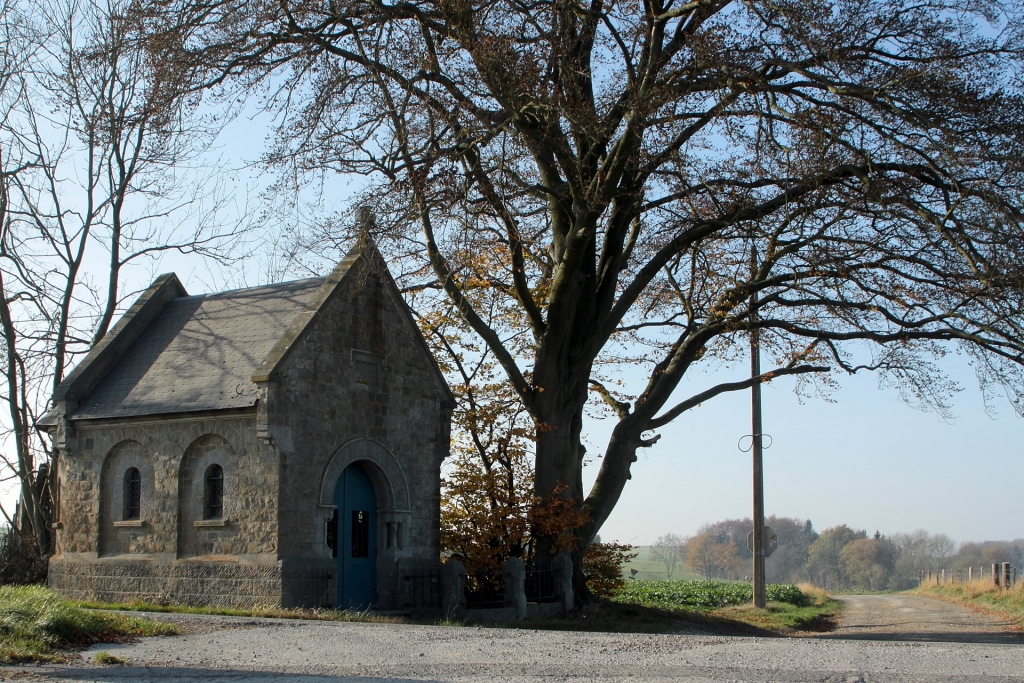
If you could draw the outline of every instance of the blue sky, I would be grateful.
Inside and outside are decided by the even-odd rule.
[[[815,398],[800,401],[793,391],[793,381],[783,378],[763,389],[764,432],[773,436],[772,446],[765,451],[765,512],[811,520],[817,530],[844,523],[854,528],[891,533],[922,528],[934,533],[945,532],[958,541],[1024,538],[1024,520],[1020,512],[1020,486],[1024,476],[1024,424],[1005,401],[993,403],[995,418],[988,416],[972,372],[962,357],[951,353],[941,364],[964,388],[955,398],[954,418],[944,423],[936,414],[918,411],[901,402],[893,389],[879,389],[875,375],[841,377],[841,389],[833,394],[831,403]],[[715,398],[664,429],[661,441],[639,457],[619,504],[601,531],[602,538],[647,545],[663,533],[693,534],[702,523],[728,518],[751,516],[751,455],[738,450],[737,441],[750,432],[750,395],[747,391]],[[607,423],[590,428],[590,441],[596,444],[611,425]],[[697,387],[713,379],[705,376]]]

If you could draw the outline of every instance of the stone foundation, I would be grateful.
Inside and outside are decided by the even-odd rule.
[[[156,604],[181,604],[246,608],[261,606],[280,606],[282,599],[282,575],[280,565],[263,565],[190,561],[167,564],[148,562],[109,560],[72,562],[52,560],[49,566],[48,584],[50,588],[74,600],[120,603],[135,601]]]

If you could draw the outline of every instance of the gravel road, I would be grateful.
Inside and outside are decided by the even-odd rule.
[[[857,595],[835,596],[845,604],[838,630],[828,636],[850,639],[929,641],[1024,644],[1024,634],[1013,628],[1012,622],[964,607],[923,596],[897,594],[893,595]]]
[[[176,615],[152,615],[183,624],[187,634],[169,638],[149,638],[133,644],[100,646],[84,654],[80,662],[67,665],[0,668],[0,680],[114,683],[152,681],[183,683],[213,683],[243,681],[247,683],[393,683],[423,681],[459,683],[585,681],[703,682],[708,681],[803,683],[966,683],[1024,681],[1024,645],[1002,642],[935,642],[905,641],[879,641],[835,638],[749,638],[696,635],[658,635],[564,632],[511,629],[316,622]],[[874,614],[871,623],[893,621],[883,616],[891,611],[871,596],[867,601],[850,600],[851,611],[844,629],[862,637],[871,626],[857,614]],[[87,663],[99,648],[126,659],[128,666],[104,667]],[[904,619],[914,633],[922,630],[917,619]],[[962,637],[967,628],[960,622],[952,622]],[[942,615],[944,603],[927,606]],[[906,606],[896,602],[896,613]]]

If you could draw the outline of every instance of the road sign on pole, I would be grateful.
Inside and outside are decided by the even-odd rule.
[[[765,557],[769,557],[777,548],[778,540],[776,534],[770,526],[764,525],[763,544]],[[747,539],[747,547],[752,553],[754,550],[754,533],[752,529],[748,534]]]

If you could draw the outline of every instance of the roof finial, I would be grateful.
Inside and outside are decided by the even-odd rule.
[[[365,244],[371,241],[370,231],[375,225],[374,215],[371,208],[365,205],[357,208],[355,216],[356,220],[357,242],[361,245]]]

